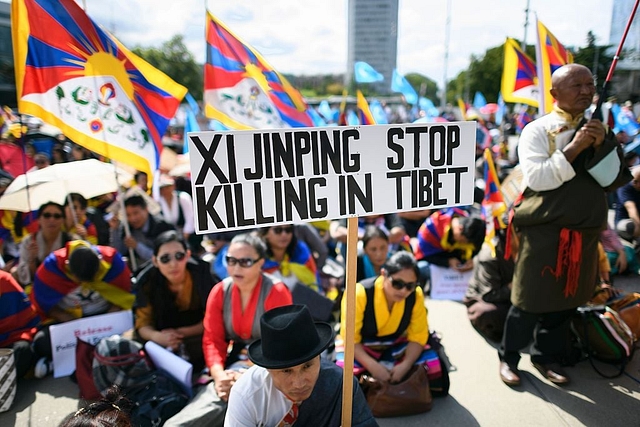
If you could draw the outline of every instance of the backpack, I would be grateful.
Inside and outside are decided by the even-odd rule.
[[[600,305],[593,306],[589,305],[577,308],[577,314],[572,320],[572,328],[578,339],[592,366],[597,373],[606,378],[614,378],[620,376],[633,355],[634,349],[634,335],[630,329],[617,312],[609,307]],[[605,374],[595,366],[593,359],[619,366],[618,372],[612,375]]]
[[[161,426],[170,418],[182,410],[188,402],[189,398],[184,392],[181,386],[174,381],[169,375],[159,370],[154,372],[149,382],[139,388],[133,389],[129,389],[127,396],[134,404],[131,414],[133,425],[142,427]]]
[[[152,380],[152,369],[144,354],[142,345],[135,341],[116,335],[101,339],[95,348],[93,363],[93,377],[96,388],[104,395],[109,387],[117,384],[125,393],[132,388],[139,388]]]

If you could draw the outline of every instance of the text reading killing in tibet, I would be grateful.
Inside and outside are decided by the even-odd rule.
[[[227,133],[210,132],[190,134],[193,195],[198,232],[251,227],[287,222],[305,221],[408,210],[439,208],[467,203],[470,192],[462,188],[473,184],[474,141],[465,144],[464,133],[473,134],[461,124],[449,124],[314,128],[233,132]]]

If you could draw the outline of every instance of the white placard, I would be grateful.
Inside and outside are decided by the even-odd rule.
[[[156,368],[163,370],[181,385],[190,398],[192,395],[192,377],[193,365],[189,362],[176,355],[172,352],[152,341],[147,341],[144,346],[146,353],[153,363]]]
[[[222,132],[202,132],[188,133],[196,232],[202,234],[224,230],[243,229],[272,225],[396,212],[470,205],[473,201],[475,166],[476,122],[450,122],[347,127],[300,128]]]
[[[75,366],[76,358],[75,354],[76,342],[76,337],[94,345],[98,343],[102,338],[123,333],[133,328],[133,317],[132,312],[128,310],[93,316],[53,325],[50,328],[51,341],[53,360],[54,378],[57,378],[69,375],[75,371]]]
[[[448,268],[430,265],[431,282],[430,299],[462,301],[467,290],[469,282],[473,275],[473,270],[462,272]]]

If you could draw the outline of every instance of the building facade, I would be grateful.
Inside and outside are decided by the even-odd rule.
[[[17,105],[15,81],[11,31],[10,10],[10,3],[0,2],[0,106],[5,105],[12,107]]]
[[[625,41],[622,58],[618,63],[613,79],[612,84],[616,96],[619,102],[630,100],[634,102],[640,102],[640,21],[636,16],[631,25]],[[611,54],[614,54],[619,44],[635,2],[635,0],[614,0],[613,6],[610,35],[608,44],[613,45]]]
[[[392,93],[390,89],[392,73],[396,67],[397,59],[398,11],[399,0],[348,0],[348,55],[346,79],[346,85],[353,81],[354,65],[356,61],[363,61],[372,66],[375,70],[384,75],[384,81],[372,84],[377,92],[384,94]]]

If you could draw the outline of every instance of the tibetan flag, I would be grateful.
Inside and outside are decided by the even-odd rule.
[[[379,82],[384,80],[384,76],[367,63],[362,61],[357,61],[354,65],[354,78],[357,83],[368,83]]]
[[[573,56],[540,21],[537,20],[537,31],[538,35],[536,49],[536,53],[537,73],[539,81],[540,98],[539,111],[541,115],[551,112],[554,102],[553,98],[550,93],[551,85],[551,76],[555,70],[564,65],[573,62]]]
[[[394,68],[392,77],[391,88],[392,91],[402,93],[407,103],[412,105],[417,104],[418,100],[418,94],[404,76],[399,73]]]
[[[74,0],[13,0],[11,13],[14,58],[19,112],[36,116],[59,128],[73,141],[99,154],[145,172],[151,176],[158,166],[162,148],[161,139],[187,90],[128,50],[116,39],[90,19]]]
[[[257,51],[242,41],[211,13],[207,12],[206,35],[206,60],[204,72],[204,87],[205,115],[209,118],[214,119],[231,129],[261,129],[295,127],[312,127],[314,124],[302,95],[279,73],[268,64]]]
[[[368,104],[365,98],[360,90],[357,90],[357,106],[359,121],[360,125],[372,125],[376,123],[371,112]]]
[[[522,51],[514,39],[507,38],[504,47],[504,63],[501,87],[501,92],[505,102],[522,103],[536,107],[539,105],[539,91],[537,74],[535,65],[532,59]]]
[[[482,212],[486,222],[486,229],[485,242],[492,248],[492,252],[495,253],[495,245],[494,241],[496,228],[507,228],[502,218],[506,211],[506,204],[503,198],[493,159],[492,152],[487,147],[484,151],[484,176],[485,186],[484,197],[482,203]]]
[[[467,120],[466,115],[467,117],[467,107],[466,103],[461,99],[463,98],[459,98],[457,99],[458,107],[459,107],[462,119],[463,120]]]

